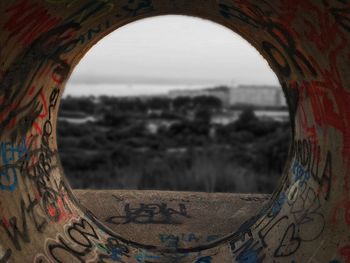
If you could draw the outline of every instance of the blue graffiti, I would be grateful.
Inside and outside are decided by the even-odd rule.
[[[122,257],[124,254],[124,250],[121,248],[117,247],[113,247],[111,250],[111,259],[114,261],[120,261]]]
[[[156,259],[160,259],[161,257],[157,255],[151,255],[146,252],[148,251],[142,250],[141,252],[137,254],[135,258],[136,258],[137,262],[142,263],[150,262],[147,260]]]
[[[2,165],[0,168],[0,190],[7,190],[12,192],[16,189],[17,185],[17,173],[16,162],[22,158],[26,155],[28,150],[27,148],[25,139],[23,139],[21,143],[17,146],[13,145],[13,143],[6,142],[0,144],[0,158]]]
[[[295,161],[292,168],[293,173],[295,177],[295,181],[299,181],[299,186],[302,187],[310,178],[311,177],[310,172],[306,171],[304,167],[299,163],[296,161]]]
[[[238,263],[257,263],[258,261],[258,254],[256,250],[251,249],[244,251],[238,258],[237,257]]]
[[[271,211],[272,213],[272,215],[277,215],[280,211],[282,208],[282,207],[286,200],[286,195],[283,191],[279,196],[277,201],[275,202],[274,206],[273,206]]]
[[[202,257],[196,260],[195,263],[211,263],[212,261],[212,257],[210,256],[205,256],[207,257]]]

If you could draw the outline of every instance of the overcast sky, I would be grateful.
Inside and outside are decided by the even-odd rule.
[[[162,90],[166,91],[175,85],[185,87],[191,86],[195,87],[225,84],[259,84],[278,85],[278,80],[266,62],[254,48],[239,36],[228,29],[209,21],[197,18],[181,16],[162,16],[137,21],[121,28],[108,35],[89,51],[75,69],[66,89],[66,93],[75,95],[84,94],[97,94],[109,93],[127,95],[133,95],[140,92],[145,94],[158,93]]]

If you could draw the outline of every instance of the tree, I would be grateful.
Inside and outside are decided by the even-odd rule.
[[[193,106],[193,102],[192,98],[183,96],[182,96],[175,98],[173,101],[173,106],[174,110],[179,111],[186,111],[192,108]]]
[[[206,109],[210,111],[219,110],[222,108],[222,101],[218,98],[214,96],[209,96],[206,95],[202,96],[198,96],[193,99],[193,103],[196,108],[199,109]]]

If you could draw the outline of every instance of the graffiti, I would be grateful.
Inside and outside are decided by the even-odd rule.
[[[129,15],[134,17],[137,16],[150,12],[154,10],[152,3],[152,0],[128,0],[128,4],[123,6],[122,9],[126,11],[128,14]]]
[[[71,46],[67,47],[68,48],[64,51],[67,53],[73,50],[79,45],[83,45],[88,42],[92,40],[102,32],[103,32],[109,28],[110,26],[110,22],[111,21],[107,20],[103,23],[101,23],[97,25],[97,26],[93,28],[89,28],[84,34],[80,34],[76,39],[77,41],[73,43],[72,44]]]
[[[107,239],[106,243],[96,243],[101,239],[92,225],[93,224],[82,218],[80,220],[71,224],[66,231],[67,238],[66,238],[59,234],[56,240],[49,240],[47,246],[49,256],[57,262],[72,262],[73,259],[77,260],[82,263],[86,262],[86,257],[94,251],[97,246],[100,252],[98,256],[98,262],[102,263],[106,259],[110,259],[121,263],[126,262],[121,259],[124,257],[129,257],[129,251],[128,247],[120,243],[117,239],[110,237]],[[62,259],[62,253],[58,253],[63,251],[65,260]]]
[[[157,255],[153,255],[148,252],[147,251],[142,249],[141,252],[140,252],[135,256],[135,260],[136,258],[137,262],[142,263],[152,263],[151,259],[152,260],[156,260],[161,258],[161,257]]]
[[[344,246],[340,248],[340,254],[345,261],[345,263],[349,263],[350,261],[350,245],[346,245],[348,246]]]
[[[180,253],[176,251],[183,244],[190,247],[199,244],[203,239],[207,242],[217,241],[218,236],[201,237],[193,233],[179,234],[160,234],[160,241],[167,249],[175,251],[172,255],[154,255],[147,249],[140,249],[131,256],[131,244],[127,244],[98,230],[95,225],[83,218],[76,219],[77,211],[69,194],[69,187],[60,177],[59,160],[54,146],[56,109],[61,93],[60,87],[67,79],[72,67],[68,61],[73,59],[82,47],[86,50],[109,29],[128,21],[162,11],[152,0],[127,0],[120,2],[109,0],[89,0],[82,3],[76,0],[49,0],[41,1],[19,0],[15,1],[4,1],[1,45],[0,94],[0,190],[1,197],[10,195],[18,198],[6,202],[4,210],[0,210],[0,229],[1,233],[0,262],[19,261],[15,254],[31,242],[39,240],[50,225],[60,222],[65,231],[58,231],[55,241],[49,238],[46,244],[46,255],[40,254],[34,257],[36,262],[85,262],[89,261],[106,262],[179,262],[185,260],[197,263],[208,263],[215,260],[215,255],[203,255],[199,252]],[[221,20],[237,22],[232,28],[237,29],[258,47],[276,71],[282,83],[291,112],[292,127],[301,129],[293,135],[307,139],[293,141],[292,160],[285,186],[275,195],[275,199],[256,216],[247,221],[234,233],[227,238],[235,260],[241,263],[270,262],[297,262],[290,258],[298,252],[302,255],[307,255],[303,245],[308,242],[326,248],[319,241],[330,218],[342,238],[341,227],[350,225],[349,179],[348,175],[350,147],[348,103],[349,99],[347,69],[350,56],[348,48],[350,27],[349,4],[348,0],[326,1],[279,1],[271,3],[267,1],[247,1],[235,0],[227,4],[219,2],[210,17],[221,15]],[[123,214],[109,217],[105,221],[112,224],[181,224],[183,219],[190,218],[183,203],[174,208],[165,203],[153,204],[142,203],[134,207],[130,203],[124,206]],[[336,245],[327,252],[332,258],[315,258],[314,262],[350,262],[350,247],[337,236]],[[265,202],[266,198],[242,197],[241,201],[254,202]],[[294,124],[296,113],[302,115],[299,127]],[[337,222],[341,208],[344,215],[344,222]],[[181,10],[182,4],[172,1],[177,10]],[[59,8],[67,8],[60,13],[62,17],[55,14]],[[202,10],[197,7],[195,15],[201,15]],[[191,4],[186,2],[186,10],[191,10]],[[257,32],[261,35],[256,39],[252,38]],[[324,145],[334,148],[324,150]]]
[[[180,234],[161,234],[159,235],[161,243],[167,248],[171,249],[171,250],[175,251],[184,246],[194,246],[194,245],[204,241],[206,242],[210,242],[218,239],[219,237],[218,235],[214,235],[200,236],[194,233],[184,233]],[[204,256],[202,252],[200,251],[193,255],[189,252],[185,252],[170,254],[165,255],[167,262],[183,262],[182,260],[190,256],[194,256],[198,259],[193,262],[196,263],[211,263],[212,257],[207,255]]]
[[[23,242],[28,243],[30,242],[30,237],[29,237],[27,220],[25,208],[25,204],[23,200],[21,200],[21,202],[20,207],[21,205],[22,230],[19,229],[17,223],[17,219],[16,217],[12,217],[9,221],[3,219],[1,220],[0,221],[1,226],[5,229],[5,231],[9,237],[14,246],[17,250],[21,250],[22,248],[18,238],[20,238]],[[13,232],[11,234],[10,227]]]
[[[240,263],[248,263],[263,262],[265,255],[266,254],[260,255],[263,248],[262,247],[258,247],[258,242],[254,242],[253,239],[249,239],[249,241],[244,244],[240,247],[233,251],[236,255],[237,253],[236,261]]]
[[[0,143],[0,158],[2,162],[2,167],[0,167],[0,190],[8,190],[12,192],[16,189],[17,185],[17,176],[18,172],[15,164],[18,159],[24,158],[27,153],[27,148],[25,139],[23,139],[19,145],[15,146],[11,143]]]
[[[305,71],[310,72],[313,76],[317,76],[317,73],[310,61],[297,49],[294,39],[288,29],[283,25],[272,21],[268,17],[264,17],[261,10],[254,6],[255,12],[249,6],[247,7],[248,4],[238,7],[232,6],[228,6],[224,4],[219,4],[220,9],[219,11],[222,16],[227,19],[234,18],[256,29],[265,29],[267,33],[269,33],[282,49],[273,44],[269,41],[262,41],[261,46],[279,73],[281,75],[288,79],[291,75],[292,71],[290,64],[292,64],[299,73],[303,76],[305,76]]]
[[[220,11],[219,9],[219,11],[221,15],[227,19],[233,18],[237,19],[242,22],[246,24],[255,28],[259,28],[261,25],[261,23],[256,19],[250,16],[241,9],[241,8],[233,6],[229,6],[225,4],[219,4]]]
[[[286,28],[281,25],[270,21],[270,22],[266,24],[266,29],[275,40],[276,40],[283,50],[283,52],[271,43],[264,41],[262,42],[262,46],[266,53],[271,59],[275,66],[284,77],[289,78],[291,74],[291,69],[289,64],[287,58],[292,62],[292,64],[301,75],[305,77],[305,71],[312,74],[314,76],[318,76],[316,71],[308,59],[297,49],[296,44],[291,34],[287,30]],[[280,62],[282,57],[283,63],[281,64]]]
[[[281,51],[272,44],[266,41],[262,41],[262,47],[263,49],[271,60],[275,67],[282,76],[289,77],[291,74],[291,69],[286,57],[285,56]]]
[[[332,181],[332,158],[331,154],[328,150],[326,154],[326,160],[325,158],[323,168],[322,170],[320,155],[321,157],[321,146],[314,143],[309,140],[300,140],[294,142],[293,149],[293,156],[295,156],[297,162],[299,162],[305,169],[299,167],[298,164],[294,163],[295,167],[295,172],[303,173],[303,176],[309,177],[310,174],[311,176],[325,192],[325,200],[329,200]],[[300,174],[296,176],[301,176]]]
[[[2,88],[0,91],[0,95],[9,98],[2,104],[0,104],[0,115],[10,111],[10,114],[5,114],[0,125],[0,138],[6,130],[13,140],[19,136],[23,138],[28,131],[32,128],[32,121],[38,118],[42,111],[42,107],[37,101],[40,95],[41,89],[24,105],[14,104],[17,106],[13,108],[14,102],[25,101],[24,99],[27,94],[26,87],[28,79],[32,78],[33,72],[39,72],[42,67],[44,61],[51,61],[54,69],[56,68],[55,77],[61,79],[67,79],[70,68],[60,57],[64,50],[74,42],[66,35],[72,30],[77,29],[77,25],[67,24],[53,29],[36,40],[30,46],[29,51],[19,55],[9,70],[4,75],[2,82]],[[16,118],[15,125],[8,127],[8,124]],[[59,68],[56,67],[59,64]]]
[[[160,234],[160,240],[166,247],[175,248],[179,248],[181,243],[197,243],[201,241],[201,240],[207,242],[211,242],[218,239],[220,237],[217,235],[209,235],[205,237],[203,237],[199,236],[194,233],[190,233],[186,234],[182,233],[183,234],[176,234],[178,235],[170,234]]]
[[[275,257],[286,257],[291,255],[295,253],[299,248],[301,244],[301,240],[299,236],[298,238],[296,227],[295,224],[290,224],[292,225],[289,225],[283,236],[281,241],[279,245],[275,251],[274,254]]]
[[[310,242],[318,239],[323,232],[325,225],[325,221],[323,216],[319,211],[321,206],[319,198],[312,188],[307,188],[305,183],[304,188],[291,205],[291,210],[292,218],[284,215],[279,216],[283,205],[288,205],[286,194],[282,191],[267,215],[263,218],[256,225],[252,225],[254,221],[248,222],[245,227],[241,227],[242,231],[240,236],[230,242],[231,248],[237,262],[263,262],[266,255],[265,249],[270,247],[270,240],[273,234],[276,240],[280,240],[278,246],[270,249],[274,250],[273,256],[277,258],[282,258],[291,256],[300,248],[303,242]],[[251,233],[255,229],[259,229],[256,237]],[[280,235],[276,236],[276,229],[279,229]],[[241,241],[241,245],[237,244]],[[298,185],[301,182],[297,181]],[[289,222],[293,219],[293,222]]]
[[[281,210],[286,200],[286,196],[284,192],[280,193],[278,198],[271,210],[272,215],[277,215]]]
[[[294,161],[294,163],[292,166],[292,171],[295,176],[295,181],[297,181],[299,182],[299,186],[302,187],[305,185],[310,178],[311,177],[309,172],[305,170],[303,166],[299,163],[296,161]]]
[[[321,204],[319,198],[315,192],[312,188],[307,188],[300,194],[300,198],[298,198],[296,202],[292,205],[291,212],[298,227],[300,239],[303,241],[312,241],[318,238],[324,230],[325,224],[324,216],[320,212]],[[312,232],[308,231],[312,225],[312,229],[313,228]]]
[[[80,6],[80,8],[74,12],[69,17],[65,19],[65,23],[71,23],[78,24],[82,26],[87,22],[92,23],[96,21],[109,13],[113,10],[114,6],[113,1],[109,0],[90,0]]]
[[[29,45],[37,38],[42,34],[54,28],[60,22],[60,18],[53,17],[46,9],[39,5],[28,0],[23,0],[17,4],[12,6],[5,10],[5,13],[10,14],[9,19],[4,23],[3,29],[13,33],[10,34],[9,39],[16,37],[22,45],[27,46]]]
[[[125,204],[124,211],[125,215],[121,216],[113,216],[106,218],[105,222],[112,224],[128,224],[132,223],[137,224],[180,224],[180,222],[173,217],[177,216],[189,218],[186,208],[185,204],[179,204],[179,211],[168,207],[167,203],[155,204],[145,204],[141,203],[138,208],[131,208],[130,204]]]

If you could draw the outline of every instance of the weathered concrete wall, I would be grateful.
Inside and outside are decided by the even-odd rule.
[[[106,190],[102,191],[88,190],[74,190],[78,200],[101,221],[118,234],[132,241],[159,246],[177,248],[187,248],[195,246],[204,246],[216,240],[224,238],[228,234],[234,231],[260,209],[269,199],[270,195],[254,194],[235,194],[187,192],[155,191]]]
[[[0,5],[0,82],[0,262],[263,262],[321,262],[330,263],[350,261],[350,192],[349,188],[350,148],[350,76],[349,72],[350,52],[350,2],[345,0],[102,0],[1,0]],[[66,82],[74,67],[92,45],[110,32],[121,26],[138,19],[164,14],[185,14],[209,19],[230,28],[242,36],[258,49],[276,73],[286,93],[293,126],[293,142],[283,181],[270,200],[254,215],[227,235],[201,246],[172,248],[144,242],[150,233],[145,232],[140,241],[133,235],[133,225],[129,227],[130,239],[98,219],[78,202],[64,178],[57,151],[56,136],[56,121],[59,102]],[[227,214],[235,215],[235,208],[228,206]],[[176,259],[178,253],[186,253],[186,258]],[[212,224],[228,222],[224,218]]]

